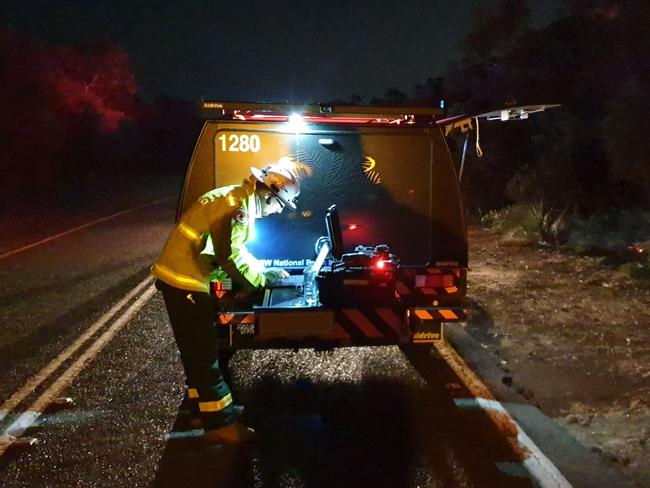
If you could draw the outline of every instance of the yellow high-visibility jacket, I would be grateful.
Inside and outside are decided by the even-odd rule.
[[[213,190],[205,194],[186,211],[171,234],[160,255],[151,270],[155,277],[174,287],[192,291],[209,292],[209,282],[214,281],[228,283],[229,278],[233,283],[246,287],[261,287],[265,285],[264,265],[251,254],[246,247],[246,243],[254,237],[254,222],[257,216],[257,203],[253,183],[246,179],[241,186],[234,185]]]

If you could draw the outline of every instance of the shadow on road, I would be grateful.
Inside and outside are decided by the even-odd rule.
[[[495,462],[518,462],[511,448],[480,411],[462,411],[453,404],[453,394],[466,396],[458,385],[459,381],[440,357],[419,351],[406,351],[426,384],[417,379],[408,381],[371,379],[360,383],[335,383],[317,384],[301,379],[292,384],[282,383],[271,377],[262,379],[251,389],[237,394],[247,406],[248,423],[257,431],[257,444],[245,448],[229,447],[201,448],[191,441],[182,440],[169,441],[161,459],[153,486],[158,487],[186,486],[223,487],[363,487],[470,486],[531,487],[529,479],[508,477],[497,469]],[[178,418],[177,429],[183,421]]]
[[[404,401],[404,385],[392,382],[379,382],[356,385],[343,384],[319,385],[300,381],[293,385],[283,385],[272,379],[265,379],[246,394],[249,422],[257,431],[257,442],[248,448],[224,447],[196,448],[191,441],[170,441],[166,448],[153,486],[162,487],[193,483],[213,487],[300,486],[314,487],[338,485],[385,486],[409,486],[411,468],[417,442],[411,430],[411,415],[409,403]]]

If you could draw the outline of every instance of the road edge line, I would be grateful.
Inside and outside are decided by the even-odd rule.
[[[470,407],[480,408],[487,412],[489,418],[499,430],[503,429],[500,419],[488,413],[496,411],[501,418],[505,418],[511,425],[517,429],[517,441],[529,455],[522,460],[522,464],[536,483],[542,488],[571,488],[572,486],[550,459],[546,456],[505,408],[502,403],[498,401],[482,381],[469,367],[448,342],[434,342],[434,347],[455,373],[474,397],[455,399],[453,403],[462,408],[464,401]]]
[[[148,276],[137,285],[95,322],[81,335],[70,345],[65,349],[54,359],[33,376],[8,399],[0,406],[0,423],[10,413],[28,396],[55,371],[64,362],[73,354],[130,301],[145,287],[153,280],[153,276]]]
[[[175,197],[176,193],[151,202],[127,209],[117,213],[107,216],[101,218],[79,226],[40,240],[5,252],[0,255],[0,261],[6,258],[62,237],[89,227],[138,210],[161,203]]]

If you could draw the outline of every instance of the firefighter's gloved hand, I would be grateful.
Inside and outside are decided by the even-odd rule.
[[[280,269],[267,269],[264,273],[267,284],[272,284],[276,283],[280,280],[289,276],[289,273],[284,270]]]

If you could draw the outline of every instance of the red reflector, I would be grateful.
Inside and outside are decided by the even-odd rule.
[[[415,280],[415,286],[422,288],[444,288],[454,286],[454,280],[455,276],[452,274],[429,274],[425,275],[416,275]]]

